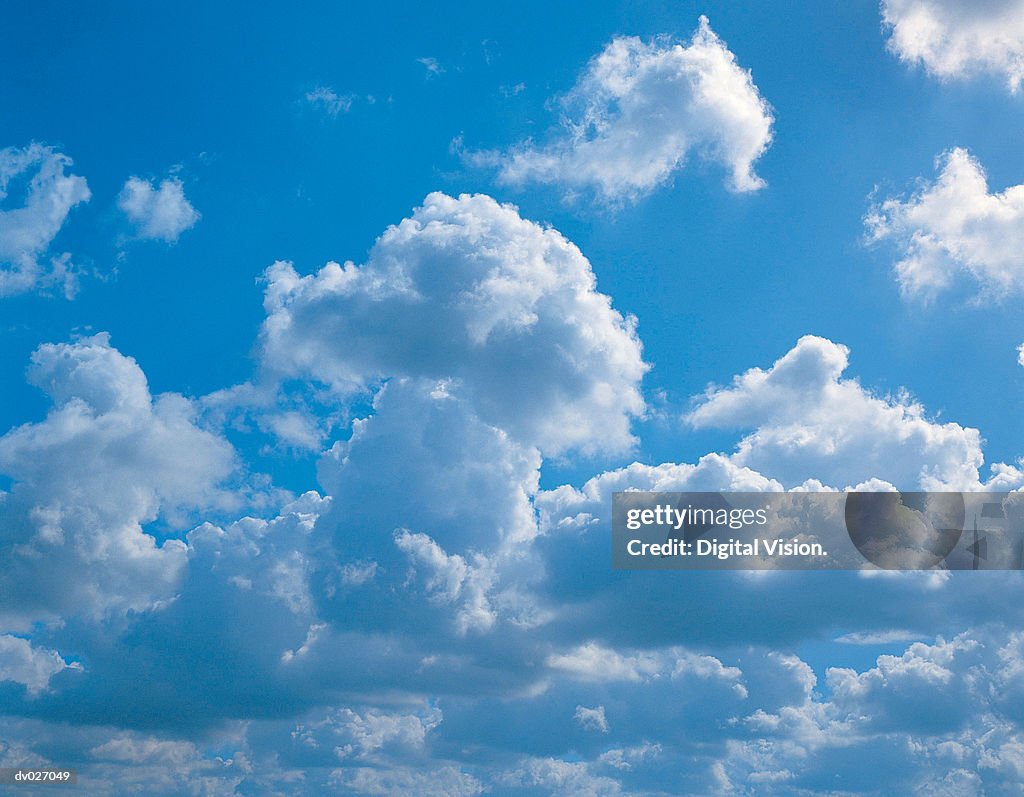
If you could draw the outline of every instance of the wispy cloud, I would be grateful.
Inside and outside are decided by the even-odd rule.
[[[323,110],[333,118],[350,111],[356,98],[355,94],[339,94],[329,87],[320,86],[304,94],[306,101],[313,106]]]
[[[436,77],[442,74],[446,71],[435,57],[420,57],[415,60],[424,67],[428,78]]]

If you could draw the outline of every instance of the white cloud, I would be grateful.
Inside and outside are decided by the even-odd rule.
[[[979,162],[964,149],[956,148],[939,157],[936,166],[942,170],[935,183],[923,183],[921,189],[906,200],[891,198],[872,208],[864,220],[872,241],[892,240],[900,254],[894,270],[905,295],[928,298],[952,286],[957,275],[967,275],[976,281],[984,293],[999,296],[1024,291],[1024,185],[1011,186],[999,193],[990,193],[985,172]]]
[[[614,779],[593,774],[589,765],[584,762],[570,762],[557,758],[527,758],[515,768],[503,774],[499,781],[504,785],[523,788],[538,787],[543,789],[544,793],[560,795],[564,797],[617,797],[624,794],[620,784]]]
[[[0,151],[0,201],[7,200],[15,182],[22,180],[28,182],[21,206],[0,210],[0,297],[26,292],[38,287],[59,284],[69,299],[77,291],[77,281],[69,253],[51,254],[47,251],[65,222],[72,207],[89,200],[91,195],[85,179],[66,172],[72,165],[71,159],[49,147],[34,143],[25,148],[7,148]],[[40,261],[48,259],[49,265]]]
[[[435,57],[420,57],[415,60],[422,65],[426,69],[427,77],[432,78],[444,73],[446,71]]]
[[[492,567],[485,557],[477,554],[470,563],[461,556],[448,554],[427,535],[414,534],[402,529],[395,537],[395,545],[407,555],[414,564],[427,571],[426,588],[431,596],[448,603],[459,603],[460,607],[456,615],[456,626],[459,633],[464,634],[471,630],[489,630],[493,625],[496,618],[487,594],[495,578]]]
[[[321,460],[318,468],[321,485],[336,499],[334,510],[343,526],[361,528],[361,540],[346,543],[347,554],[373,560],[394,549],[394,531],[411,527],[448,551],[487,550],[532,539],[536,532],[530,497],[536,492],[540,459],[535,449],[521,446],[499,430],[480,421],[459,394],[439,393],[433,383],[394,379],[376,395],[373,416],[355,421],[350,440],[336,444]],[[385,496],[388,500],[367,500],[367,496]]]
[[[319,107],[332,117],[348,112],[351,108],[355,99],[355,95],[349,94],[340,95],[329,87],[320,86],[305,94],[305,100],[315,107]]]
[[[435,192],[409,218],[387,230],[375,244],[365,265],[329,263],[315,275],[300,277],[289,263],[277,263],[269,269],[265,304],[268,314],[261,333],[264,367],[281,378],[299,376],[323,381],[344,397],[359,394],[392,377],[420,377],[439,381],[438,391],[449,390],[467,400],[480,420],[549,455],[572,449],[618,451],[631,447],[630,420],[645,411],[638,384],[646,370],[633,321],[614,310],[608,297],[597,292],[590,264],[577,248],[556,231],[522,219],[515,208],[482,195],[450,197]]]
[[[397,752],[422,751],[429,734],[440,725],[443,719],[442,712],[435,706],[423,706],[412,712],[387,711],[371,708],[359,711],[344,707],[330,711],[325,717],[316,720],[308,719],[297,724],[290,736],[306,748],[331,750],[336,758],[345,761],[384,762],[388,754]]]
[[[626,748],[614,748],[600,755],[598,759],[599,764],[604,764],[621,771],[630,771],[635,767],[662,754],[664,748],[659,744],[645,743],[637,746]]]
[[[883,0],[881,6],[883,23],[890,33],[887,47],[903,61],[913,64],[922,64],[928,72],[941,79],[961,79],[985,73],[1005,78],[1010,91],[1016,93],[1024,76],[1024,3],[1019,0],[984,0],[973,2],[958,0]]]
[[[126,181],[118,198],[118,206],[136,227],[138,237],[145,239],[159,239],[169,243],[175,243],[182,233],[195,225],[200,218],[200,214],[185,197],[183,182],[175,176],[162,180],[157,187],[152,181],[133,176]]]
[[[29,640],[10,635],[0,635],[0,681],[11,681],[22,684],[26,687],[29,695],[37,695],[46,689],[52,676],[67,668],[80,669],[80,665],[76,663],[68,664],[56,651],[33,647]]]
[[[45,420],[15,428],[0,438],[0,471],[13,479],[13,488],[0,496],[0,541],[6,551],[0,589],[6,597],[0,611],[0,625],[17,628],[34,619],[96,613],[112,608],[142,608],[158,598],[169,597],[185,563],[185,544],[172,538],[161,545],[141,527],[159,517],[172,524],[182,524],[194,508],[236,507],[236,500],[217,486],[235,469],[234,451],[226,441],[197,427],[192,403],[177,393],[152,397],[138,363],[111,347],[107,335],[101,334],[71,344],[43,345],[34,353],[29,380],[48,394],[54,404]]]
[[[807,335],[766,371],[756,367],[736,376],[729,387],[712,387],[686,418],[696,428],[725,428],[754,429],[741,439],[731,461],[771,476],[791,487],[813,478],[836,487],[855,486],[870,479],[881,479],[902,489],[980,489],[978,469],[984,464],[979,431],[953,423],[938,423],[927,418],[923,407],[906,396],[878,397],[853,380],[842,376],[848,365],[849,349],[824,338]]]
[[[887,729],[895,726],[913,730],[921,726],[935,730],[956,728],[964,719],[974,713],[971,703],[982,696],[973,693],[973,678],[963,677],[972,670],[984,654],[982,646],[975,640],[961,636],[948,642],[940,638],[934,645],[915,641],[901,656],[879,655],[875,667],[862,673],[846,668],[828,669],[827,679],[831,692],[831,700],[841,712],[857,718],[861,724]]]
[[[349,793],[377,797],[403,797],[407,795],[417,795],[421,797],[476,797],[484,792],[485,788],[478,779],[451,766],[424,771],[417,768],[396,768],[392,769],[360,768],[337,770],[331,780],[332,789],[343,788]]]
[[[90,756],[96,759],[123,762],[135,765],[150,764],[164,764],[176,767],[186,766],[200,754],[194,744],[187,742],[168,741],[147,737],[124,734],[111,739],[93,748],[90,752]]]
[[[543,147],[528,141],[504,154],[491,152],[466,155],[470,162],[500,166],[499,181],[516,185],[530,182],[553,183],[563,186],[568,195],[585,188],[594,189],[601,199],[612,204],[634,202],[669,180],[693,154],[727,169],[729,188],[744,193],[764,187],[764,181],[753,172],[753,164],[771,144],[773,115],[748,72],[738,65],[735,57],[702,16],[697,30],[687,45],[665,37],[646,42],[636,37],[616,37],[589,64],[571,91],[561,101],[564,122]]]
[[[901,642],[905,642],[920,639],[921,635],[903,630],[889,630],[874,632],[853,632],[841,635],[833,641],[840,643],[855,645],[886,645]]]
[[[1019,365],[1024,366],[1024,342],[1018,346],[1017,351],[1017,359]]]
[[[270,520],[248,517],[223,525],[207,522],[160,548],[143,530],[152,517],[186,521],[195,507],[226,505],[220,485],[234,464],[230,446],[201,428],[194,404],[177,395],[152,398],[140,368],[101,337],[39,349],[31,376],[54,400],[48,418],[0,437],[0,464],[16,481],[0,499],[0,549],[15,570],[0,575],[0,594],[25,596],[18,622],[64,616],[25,640],[9,636],[20,681],[49,691],[21,703],[60,721],[73,710],[81,723],[0,721],[0,736],[75,753],[97,793],[246,793],[478,794],[487,790],[587,795],[644,793],[669,782],[678,793],[877,791],[880,771],[894,793],[962,784],[965,769],[993,794],[1024,771],[1019,725],[1024,687],[1024,635],[960,636],[882,659],[864,671],[832,669],[824,697],[811,667],[789,651],[806,639],[890,643],[889,629],[963,628],[989,606],[991,593],[1018,590],[1020,574],[864,578],[836,572],[809,591],[803,574],[692,573],[686,584],[611,570],[607,547],[611,492],[618,490],[778,490],[817,478],[839,486],[889,468],[887,478],[977,479],[981,443],[974,431],[928,421],[908,399],[876,397],[844,375],[846,348],[820,338],[804,338],[769,370],[752,369],[704,397],[693,413],[705,423],[751,429],[734,455],[707,454],[693,464],[627,465],[575,486],[539,490],[542,455],[588,448],[607,434],[625,450],[643,365],[633,329],[595,289],[588,263],[564,238],[485,198],[432,196],[412,217],[384,234],[363,266],[330,266],[308,278],[283,265],[270,271],[263,345],[264,382],[238,390],[263,407],[276,405],[291,379],[317,380],[340,418],[363,414],[318,463],[326,498],[308,492]],[[281,434],[316,448],[322,426],[286,416]],[[55,675],[60,650],[87,663],[82,673]],[[157,716],[168,725],[163,738],[130,732]],[[997,618],[1016,628],[1022,610],[1011,601]],[[544,422],[550,412],[576,426],[567,431]]]
[[[596,643],[587,643],[564,653],[552,654],[545,660],[548,667],[568,674],[575,678],[599,682],[626,681],[641,682],[655,677],[668,667],[662,657],[644,653],[625,655]]]
[[[604,733],[610,732],[610,727],[605,714],[605,709],[602,704],[594,708],[590,708],[577,704],[573,719],[585,730],[598,731]]]

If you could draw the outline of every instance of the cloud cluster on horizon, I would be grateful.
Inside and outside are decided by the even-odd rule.
[[[362,264],[331,262],[305,276],[282,260],[264,271],[264,309],[251,381],[198,398],[152,392],[142,366],[101,333],[36,348],[27,379],[48,397],[46,416],[0,435],[0,645],[0,766],[75,766],[89,795],[267,795],[332,792],[362,795],[559,795],[591,797],[879,792],[925,795],[1011,792],[1024,777],[1024,607],[1010,600],[993,616],[991,596],[1020,590],[1022,573],[891,573],[693,572],[681,580],[609,568],[610,497],[618,490],[745,491],[860,489],[1015,490],[1024,486],[1020,463],[986,465],[981,430],[938,419],[905,391],[881,396],[850,374],[850,350],[839,342],[808,334],[776,358],[709,387],[679,420],[691,429],[735,430],[735,445],[685,462],[635,462],[647,370],[638,322],[599,291],[592,264],[567,236],[486,195],[431,193],[409,216],[382,232]],[[636,201],[671,180],[694,156],[725,168],[731,190],[748,193],[765,185],[753,167],[771,144],[774,112],[704,17],[689,43],[618,36],[594,58],[561,103],[567,120],[544,141],[466,157],[498,168],[502,184],[551,183],[570,195],[587,190],[610,206]],[[943,157],[940,176],[907,199],[886,199],[865,220],[874,239],[895,242],[899,280],[906,295],[928,295],[966,276],[1000,297],[1023,287],[1021,185],[993,194],[978,161],[957,148]],[[49,251],[73,207],[89,200],[89,188],[61,152],[35,145],[0,151],[0,200],[13,178],[31,176],[24,206],[0,212],[0,296],[74,282],[69,256]],[[1021,83],[1019,0],[992,0],[1003,35],[951,0],[884,0],[891,50],[944,79],[991,71]],[[177,177],[156,182],[130,177],[117,202],[140,237],[173,243],[200,219]],[[275,489],[243,460],[245,435],[316,458],[316,483],[299,496]],[[811,667],[812,649],[826,642],[874,650],[869,665]],[[581,484],[541,488],[544,463],[610,462]],[[305,99],[334,117],[348,110],[352,99],[321,86]],[[428,79],[445,72],[435,58],[421,58]]]
[[[18,565],[4,576],[22,603],[9,609],[0,628],[0,693],[7,707],[0,761],[34,761],[42,750],[80,768],[96,794],[116,793],[129,777],[156,794],[334,788],[358,794],[657,794],[669,781],[688,793],[813,790],[835,769],[854,786],[871,777],[849,765],[850,756],[905,751],[893,777],[910,791],[944,778],[996,787],[1015,778],[1022,739],[1011,713],[1019,683],[1020,644],[985,615],[990,584],[925,573],[895,578],[831,573],[808,606],[802,574],[692,573],[684,612],[674,583],[607,568],[609,494],[618,488],[782,490],[805,474],[794,465],[819,448],[806,471],[833,485],[880,476],[913,488],[937,477],[959,485],[982,464],[977,431],[932,421],[905,399],[880,399],[846,377],[847,349],[823,338],[804,338],[770,368],[749,370],[697,401],[690,422],[757,429],[731,453],[710,453],[695,463],[634,464],[596,476],[580,488],[539,489],[542,461],[572,451],[630,451],[630,421],[644,411],[639,384],[646,369],[634,324],[597,291],[590,264],[569,240],[487,197],[432,194],[407,219],[383,233],[363,266],[330,264],[308,277],[281,263],[268,270],[258,379],[273,386],[306,381],[355,413],[350,432],[321,453],[317,492],[290,500],[272,518],[213,519],[266,512],[237,479],[237,454],[196,402],[177,395],[151,396],[142,370],[102,335],[38,349],[30,376],[54,402],[47,418],[0,436],[0,466],[15,482],[0,498],[4,550]],[[894,629],[931,638],[863,672],[833,668],[824,686],[791,650],[797,643],[851,629],[883,636]],[[934,704],[959,706],[947,720],[922,712],[912,696],[926,686]],[[870,432],[880,448],[856,467]],[[1019,574],[994,574],[1004,589],[1019,584]],[[1012,608],[999,621],[1011,627],[1020,611]],[[212,518],[183,534],[195,516]],[[77,724],[54,730],[73,711]]]

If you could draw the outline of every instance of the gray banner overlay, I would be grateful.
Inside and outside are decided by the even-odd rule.
[[[1024,493],[891,492],[751,493],[686,493],[620,492],[613,495],[612,564],[615,569],[672,570],[819,570],[823,569],[960,570],[1024,570]]]
[[[47,786],[73,784],[77,782],[76,770],[68,769],[38,768],[11,768],[0,768],[0,785],[23,786]]]

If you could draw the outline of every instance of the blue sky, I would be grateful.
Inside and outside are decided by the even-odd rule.
[[[0,765],[51,763],[79,768],[82,793],[227,794],[887,794],[1008,794],[1021,777],[1019,600],[992,611],[989,596],[1019,591],[1018,574],[822,574],[612,573],[607,555],[610,494],[617,489],[1020,489],[1024,284],[1024,154],[1021,149],[1024,6],[1020,1],[887,0],[841,4],[644,3],[346,7],[320,2],[292,12],[262,4],[7,4],[3,12],[0,234],[0,558]]]

